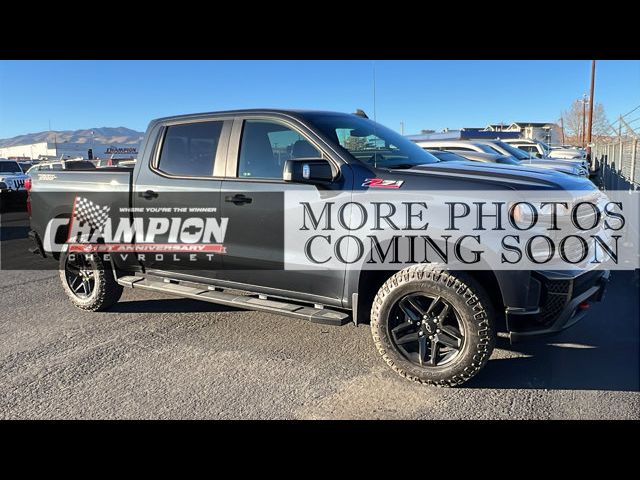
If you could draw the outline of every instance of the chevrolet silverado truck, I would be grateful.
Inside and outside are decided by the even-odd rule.
[[[151,121],[141,145],[141,153],[133,169],[109,168],[80,171],[35,172],[28,186],[34,253],[58,260],[62,287],[76,308],[93,311],[105,310],[118,301],[125,287],[148,290],[247,309],[269,312],[328,325],[369,324],[377,350],[385,362],[400,375],[412,381],[439,386],[456,386],[472,378],[489,360],[499,331],[505,331],[513,340],[561,331],[585,316],[588,302],[602,300],[609,273],[604,270],[537,271],[533,270],[451,270],[437,264],[421,263],[394,270],[393,266],[380,270],[337,268],[307,270],[282,268],[283,218],[282,192],[297,189],[320,191],[325,195],[376,188],[393,196],[400,186],[414,191],[506,189],[595,190],[589,180],[546,170],[518,166],[441,162],[403,136],[368,119],[362,112],[355,114],[263,109],[176,116]],[[160,262],[153,253],[126,259],[120,257],[76,256],[52,250],[48,245],[68,239],[71,219],[78,210],[86,221],[100,222],[106,210],[97,201],[87,202],[88,193],[106,193],[114,200],[110,211],[127,211],[131,222],[155,205],[161,210],[172,203],[182,212],[185,204],[214,210],[228,221],[224,245],[210,245],[216,253],[189,269]],[[47,225],[58,218],[62,220],[54,234],[47,233]],[[168,243],[169,232],[156,243]]]

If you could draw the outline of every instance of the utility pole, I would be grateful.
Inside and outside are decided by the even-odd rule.
[[[565,136],[564,127],[563,118],[562,114],[560,119],[561,129],[561,133],[562,141],[562,145],[565,145]]]
[[[46,138],[47,145],[46,146],[46,154],[48,154],[49,147],[49,143],[51,132],[51,121],[49,118],[48,123],[48,134]],[[57,152],[56,153],[57,155]]]
[[[591,156],[591,149],[590,145],[592,141],[593,114],[594,102],[594,91],[595,69],[595,60],[592,60],[591,71],[590,95],[589,100],[589,112],[588,127],[587,150],[587,159],[590,160]]]
[[[583,108],[582,117],[582,128],[581,143],[583,148],[585,148],[586,130],[586,98],[586,94],[583,95],[582,104]]]
[[[400,121],[401,131],[401,133],[404,137],[404,122],[402,121]]]
[[[622,137],[622,118],[623,118],[621,114],[619,117],[619,124],[618,133],[618,137]]]

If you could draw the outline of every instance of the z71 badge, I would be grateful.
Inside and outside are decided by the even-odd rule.
[[[362,185],[363,187],[382,188],[400,188],[404,181],[400,180],[391,180],[379,178],[372,179],[366,179]]]

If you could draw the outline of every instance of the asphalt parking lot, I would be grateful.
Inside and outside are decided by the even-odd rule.
[[[502,338],[486,368],[463,388],[445,389],[416,385],[399,377],[384,364],[374,348],[368,325],[328,327],[289,318],[126,289],[121,302],[109,313],[88,313],[72,308],[62,292],[56,270],[2,270],[0,280],[0,419],[99,419],[103,418],[154,419],[355,419],[384,418],[419,419],[640,419],[640,317],[638,276],[636,272],[614,272],[606,300],[592,307],[589,317],[560,336],[511,346]],[[15,250],[27,245],[20,229],[8,230],[6,221],[2,239]]]

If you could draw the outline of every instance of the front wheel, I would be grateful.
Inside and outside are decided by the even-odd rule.
[[[490,302],[483,290],[473,279],[462,273],[452,272],[430,265],[415,265],[396,273],[380,288],[373,302],[371,314],[371,327],[375,345],[387,364],[400,375],[412,381],[439,386],[454,386],[462,384],[474,376],[488,361],[495,344],[494,316]]]
[[[120,299],[124,288],[116,282],[111,268],[95,255],[91,257],[83,254],[70,254],[65,252],[60,257],[60,277],[65,293],[77,308],[90,311],[100,311],[108,309]]]

